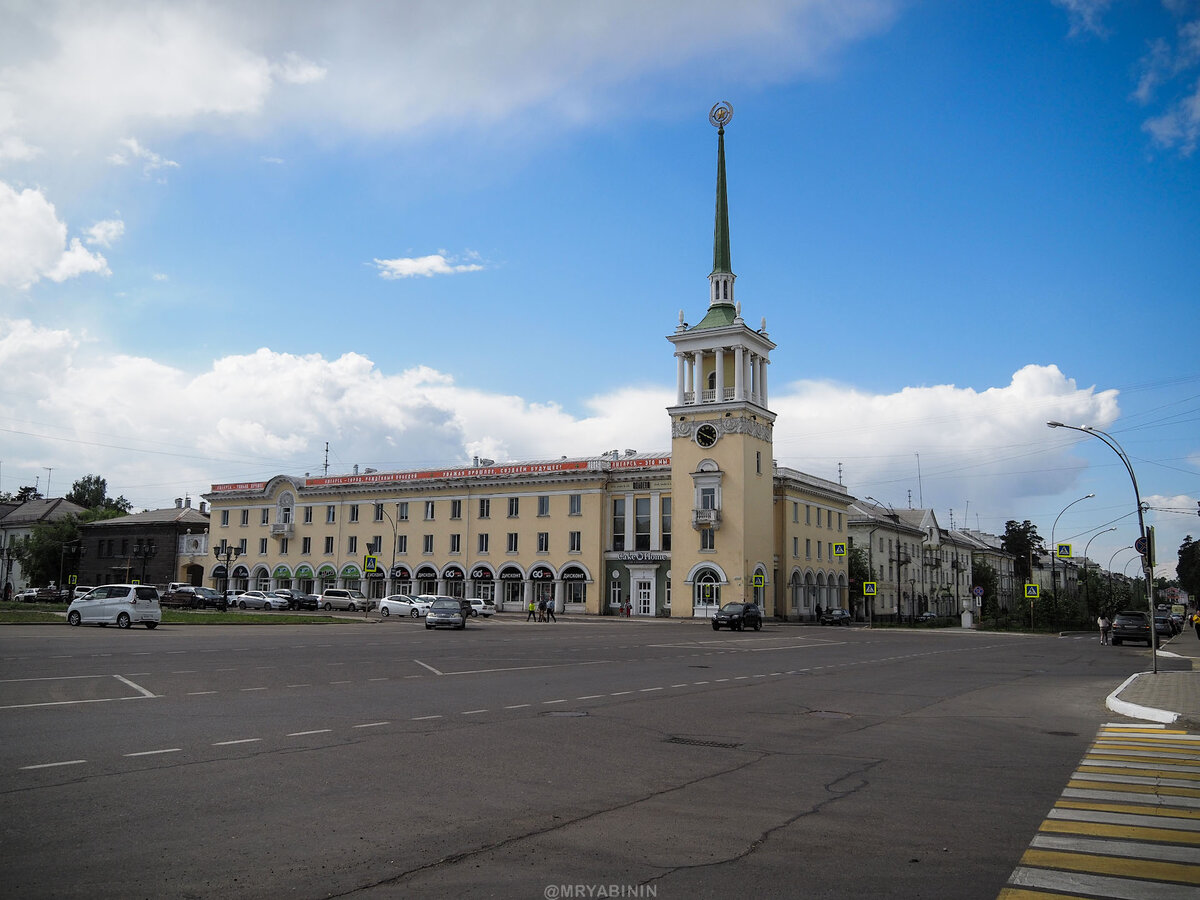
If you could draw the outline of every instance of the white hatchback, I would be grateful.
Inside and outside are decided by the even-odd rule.
[[[387,596],[379,601],[380,614],[384,617],[395,615],[408,616],[412,618],[422,617],[428,613],[430,602],[424,598],[400,594]]]
[[[69,625],[91,624],[104,625],[115,624],[122,629],[128,629],[134,624],[144,624],[148,630],[157,627],[161,620],[161,611],[158,592],[153,586],[129,584],[115,584],[96,587],[83,596],[72,601],[67,612],[67,620]]]

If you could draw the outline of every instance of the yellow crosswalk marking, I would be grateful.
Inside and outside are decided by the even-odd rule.
[[[1130,878],[1152,879],[1200,885],[1200,865],[1123,858],[1049,850],[1029,849],[1021,859],[1022,865],[1063,870],[1104,874]]]

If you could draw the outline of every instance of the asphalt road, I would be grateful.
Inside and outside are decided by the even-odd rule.
[[[1099,646],[1095,640],[940,631],[876,631],[769,625],[760,633],[716,633],[700,622],[586,620],[539,625],[506,615],[457,631],[426,632],[421,622],[404,619],[330,626],[160,626],[156,631],[17,625],[0,630],[0,880],[11,897],[643,897],[995,897],[1102,722],[1114,720],[1103,698],[1146,661],[1144,651]]]

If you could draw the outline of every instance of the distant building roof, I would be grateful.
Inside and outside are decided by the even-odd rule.
[[[41,522],[60,520],[70,515],[78,516],[87,511],[84,507],[62,498],[39,498],[18,505],[0,519],[0,527],[8,528],[17,527],[28,527]]]
[[[208,515],[190,507],[171,507],[162,509],[144,511],[110,519],[106,519],[88,523],[88,528],[120,526],[131,526],[140,527],[169,524],[208,526],[210,519]]]

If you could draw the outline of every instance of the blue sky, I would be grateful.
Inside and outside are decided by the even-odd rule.
[[[681,308],[693,323],[704,313],[711,253],[716,136],[706,112],[719,99],[735,106],[727,142],[733,268],[747,322],[765,317],[775,350],[770,373],[778,460],[892,504],[932,506],[941,520],[1002,533],[1006,519],[1033,519],[1046,537],[1065,504],[1094,491],[1062,517],[1054,537],[1091,544],[1101,562],[1134,538],[1132,491],[1119,459],[1096,440],[1044,427],[1047,419],[1107,428],[1132,456],[1168,564],[1185,534],[1200,534],[1200,370],[1195,343],[1200,324],[1200,2],[1079,1],[666,3],[255,4],[5,3],[0,18],[0,491],[51,478],[51,494],[94,471],[140,507],[164,506],[217,482],[320,470],[328,440],[331,470],[436,467],[482,456],[522,459],[594,454],[615,446],[667,450],[675,368],[667,340]]]

